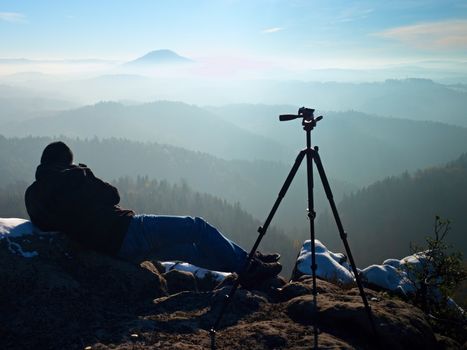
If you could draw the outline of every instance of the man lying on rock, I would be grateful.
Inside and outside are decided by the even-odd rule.
[[[59,231],[88,248],[133,262],[150,258],[162,261],[178,260],[211,270],[239,273],[244,268],[248,254],[239,246],[224,236],[215,228],[199,217],[191,217],[156,215],[136,215],[132,210],[124,209],[119,206],[120,197],[117,188],[94,176],[90,168],[83,164],[73,165],[73,153],[65,143],[58,141],[50,144],[45,148],[35,175],[36,181],[26,190],[25,197],[26,208],[33,224],[43,231]],[[279,254],[263,254],[257,251],[251,265],[245,275],[245,284],[259,283],[277,275],[282,268],[279,262]]]

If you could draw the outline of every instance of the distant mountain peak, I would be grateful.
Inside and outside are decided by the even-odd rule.
[[[147,54],[127,63],[131,65],[143,65],[164,64],[171,64],[192,63],[193,60],[179,55],[173,51],[168,49],[161,49],[159,50],[155,50],[147,53]]]

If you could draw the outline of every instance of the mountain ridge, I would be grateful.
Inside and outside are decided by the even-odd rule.
[[[125,62],[125,66],[151,65],[172,64],[185,64],[195,62],[188,58],[179,55],[173,51],[168,49],[160,49],[151,51],[140,57],[126,63]]]

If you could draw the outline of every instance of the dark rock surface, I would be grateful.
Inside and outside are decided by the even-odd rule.
[[[163,276],[166,280],[168,284],[169,288],[169,293],[172,294],[178,293],[184,291],[198,291],[196,279],[192,273],[184,271],[171,270],[163,274]]]
[[[159,271],[160,265],[147,261],[139,265],[132,264],[85,250],[71,243],[61,235],[38,236],[34,235],[0,240],[0,349],[83,349],[87,346],[97,349],[209,349],[211,344],[209,330],[216,319],[230,288],[229,284],[215,290],[198,291],[192,275],[173,272],[166,275],[167,281]],[[380,337],[374,338],[357,289],[351,288],[346,289],[318,279],[318,319],[320,332],[318,341],[320,348],[361,349],[437,349],[439,344],[424,315],[416,308],[398,300],[387,299],[379,292],[367,290]],[[217,349],[309,349],[313,347],[313,306],[310,294],[310,280],[302,277],[300,281],[289,283],[280,278],[270,282],[273,288],[259,287],[260,291],[239,289],[226,312],[216,335]],[[20,244],[24,250],[38,252],[37,256],[26,258],[9,250],[12,241]],[[443,344],[449,344],[449,340],[443,339]],[[169,295],[168,291],[178,293]]]
[[[32,235],[28,236],[0,240],[0,321],[0,349],[29,348],[83,348],[83,344],[92,343],[99,339],[118,340],[118,332],[126,332],[125,322],[135,318],[149,305],[153,299],[168,294],[165,281],[152,264],[147,262],[139,266],[89,251],[71,243],[61,235]],[[38,252],[37,256],[28,259],[9,250],[10,243],[17,243],[25,250]]]
[[[401,301],[395,300],[386,300],[379,298],[375,292],[367,291],[367,297],[374,298],[371,306],[378,337],[375,337],[361,298],[356,288],[348,290],[345,294],[333,291],[334,286],[324,281],[319,281],[321,292],[318,297],[318,311],[317,316],[320,330],[342,339],[352,339],[352,342],[364,346],[372,343],[392,349],[427,349],[436,348],[437,344],[435,336],[422,311]],[[312,316],[314,311],[312,296],[308,293],[292,299],[286,303],[287,314],[294,320],[299,323],[311,325],[313,320]]]

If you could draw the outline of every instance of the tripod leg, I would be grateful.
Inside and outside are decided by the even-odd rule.
[[[334,200],[331,189],[322,164],[318,151],[318,146],[313,151],[313,157],[323,185],[326,195],[331,207],[333,214],[335,220],[337,225],[340,236],[345,248],[352,270],[354,274],[359,291],[373,330],[375,335],[377,334],[374,321],[373,316],[362,285],[359,274],[356,267],[347,239],[347,235],[345,232],[338,213]]]
[[[213,340],[217,329],[221,321],[223,314],[230,303],[235,293],[239,286],[241,278],[247,271],[249,268],[254,255],[274,216],[279,206],[299,168],[307,152],[303,149],[298,155],[284,183],[272,208],[263,226],[258,228],[259,235],[254,245],[249,254],[246,262],[236,281],[234,283],[229,293],[225,298],[218,316],[210,331],[212,341],[211,348],[214,349],[215,345]]]
[[[310,232],[311,263],[312,281],[313,308],[314,310],[313,321],[314,343],[314,349],[318,349],[318,324],[317,295],[316,272],[317,267],[316,262],[316,250],[314,246],[315,238],[315,220],[316,214],[314,208],[314,199],[313,190],[314,186],[313,173],[313,151],[311,148],[307,148],[307,178],[308,200],[308,213]]]

